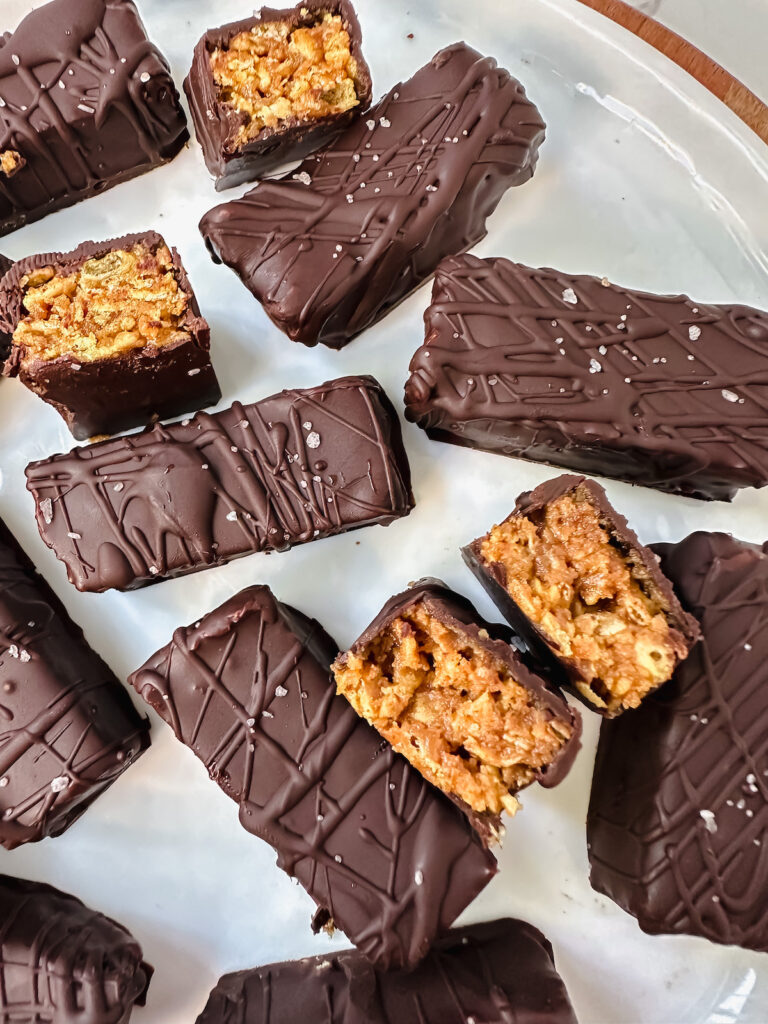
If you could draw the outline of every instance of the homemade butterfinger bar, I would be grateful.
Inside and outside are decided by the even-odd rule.
[[[171,160],[189,139],[185,119],[166,59],[150,41],[132,0],[54,0],[31,11],[13,32],[2,38],[0,57],[0,234],[4,234]]]
[[[768,953],[768,859],[768,637],[768,555],[759,547],[720,533],[696,532],[677,544],[653,545],[666,575],[674,582],[684,606],[699,617],[703,638],[667,685],[647,699],[636,713],[602,724],[592,784],[587,831],[592,886],[637,918],[643,932],[692,935]]]
[[[39,254],[20,260],[0,280],[0,330],[11,336],[11,349],[3,373],[15,377],[59,411],[76,439],[109,434],[212,405],[222,396],[210,358],[210,334],[178,254],[154,231],[99,243],[86,242],[70,253]]]
[[[387,525],[413,509],[409,467],[396,414],[380,385],[371,376],[341,378],[310,389],[285,391],[248,406],[236,404],[217,414],[198,413],[193,419],[80,448],[30,465],[27,469],[28,487],[35,497],[37,522],[44,541],[66,565],[70,581],[82,591],[127,590],[222,563],[255,551],[285,550],[293,545],[377,523]]]
[[[77,898],[46,885],[0,875],[0,1024],[128,1024],[134,1006],[143,1006],[153,971],[143,960],[140,945],[123,926],[86,906]]]
[[[63,833],[112,782],[149,747],[149,723],[137,714],[124,688],[100,657],[88,647],[82,633],[8,531],[0,521],[0,845],[8,849]]]
[[[338,648],[318,623],[276,600],[266,586],[244,589],[195,625],[177,630],[171,642],[129,678],[132,685],[204,763],[212,778],[239,806],[242,827],[276,848],[279,866],[303,885],[318,906],[314,927],[339,927],[369,960],[381,968],[413,967],[496,872],[496,862],[459,810],[431,787],[335,694],[328,666]]]
[[[513,815],[519,807],[515,794],[535,781],[554,787],[567,773],[579,748],[580,716],[544,678],[527,667],[517,650],[509,644],[513,637],[509,629],[485,622],[470,603],[437,580],[425,579],[392,598],[347,652],[339,655],[333,666],[338,691],[401,754],[430,782],[466,809],[473,821],[496,818],[504,810]]]
[[[431,1024],[545,1024],[576,1024],[576,1018],[562,980],[556,971],[552,947],[540,931],[523,921],[508,918],[456,929],[438,941],[424,961],[414,971],[384,971],[371,967],[357,952],[347,951],[262,967],[221,977],[196,1024],[279,1024],[290,1021],[310,1021],[314,1024]]]
[[[463,550],[464,559],[507,619],[556,672],[559,664],[574,691],[591,707],[610,718],[639,705],[646,695],[668,680],[700,635],[696,620],[683,610],[669,581],[664,576],[653,553],[640,542],[623,517],[611,506],[601,486],[583,477],[565,475],[546,482],[519,497],[510,516]]]
[[[698,303],[683,295],[653,295],[610,284],[609,280],[528,267],[505,260],[465,256],[446,260],[438,267],[430,305],[425,314],[426,339],[413,357],[405,393],[407,418],[423,427],[432,439],[616,478],[696,498],[730,500],[740,487],[761,487],[768,483],[768,413],[766,409],[768,313],[747,306]]]
[[[280,329],[292,339],[313,347],[319,342],[337,350],[382,317],[429,276],[444,256],[465,250],[484,237],[486,220],[509,187],[522,184],[532,176],[545,129],[537,108],[527,99],[522,85],[492,61],[462,43],[443,49],[409,80],[397,86],[318,155],[305,160],[297,171],[279,181],[262,182],[241,199],[219,206],[204,216],[199,226],[214,260],[231,266]]]
[[[191,70],[184,83],[198,140],[218,191],[261,176],[288,161],[299,159],[325,144],[370,105],[371,75],[362,54],[360,25],[349,0],[308,0],[289,10],[260,9],[253,17],[207,31],[196,45]]]
[[[8,355],[11,343],[11,336],[0,327],[0,364],[4,362]],[[0,253],[0,279],[13,265],[12,261]]]

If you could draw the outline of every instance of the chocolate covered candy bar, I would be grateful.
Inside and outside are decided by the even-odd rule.
[[[261,183],[241,199],[215,208],[202,219],[200,229],[215,260],[231,267],[261,303],[272,320],[292,339],[311,346],[320,342],[337,350],[378,320],[430,275],[444,256],[465,250],[484,237],[486,220],[508,188],[526,182],[533,172],[545,128],[536,107],[526,98],[523,87],[495,63],[462,43],[442,50],[407,82],[400,84],[318,155],[307,159],[296,173],[280,181]]]
[[[153,968],[142,961],[142,950],[131,934],[121,925],[84,905],[79,899],[46,885],[0,875],[0,1024],[125,1024],[129,1022],[134,1006],[144,1006]]]
[[[508,627],[488,624],[467,601],[437,580],[426,579],[392,598],[347,652],[339,656],[333,667],[339,693],[433,784],[467,810],[473,822],[493,827],[502,809],[513,815],[519,806],[515,793],[537,780],[546,786],[555,786],[567,773],[579,747],[580,717],[545,679],[526,666],[517,650],[509,644],[514,639]]]
[[[134,4],[128,0],[55,0],[30,12],[13,32],[0,41],[0,234],[4,234],[151,169],[175,157],[188,138],[185,119],[166,59],[149,40]]]
[[[172,641],[129,678],[132,685],[204,763],[212,778],[239,805],[241,825],[276,848],[279,866],[304,886],[318,907],[314,928],[332,924],[341,929],[367,958],[382,968],[412,967],[497,871],[495,861],[458,810],[434,790],[335,694],[328,667],[338,648],[318,623],[276,600],[266,586],[247,588],[193,626],[177,630]]]
[[[44,541],[66,565],[70,581],[81,591],[127,590],[222,563],[255,551],[285,550],[293,545],[377,523],[387,525],[413,509],[409,468],[396,415],[380,385],[371,377],[343,377],[314,388],[286,391],[248,406],[236,404],[217,414],[198,413],[193,419],[89,446],[31,464],[27,469],[28,487],[35,497],[37,522]]]
[[[64,832],[111,783],[149,746],[149,724],[136,713],[127,693],[104,662],[88,647],[82,633],[3,524],[0,521],[0,844],[8,849]]]
[[[582,477],[565,475],[543,483],[532,491],[521,494],[510,516],[463,550],[464,559],[505,616],[556,674],[559,666],[573,689],[589,706],[610,718],[638,705],[648,694],[668,680],[700,635],[696,619],[684,612],[671,585],[660,570],[653,552],[644,547],[597,483]]]
[[[0,327],[0,363],[4,362],[9,352],[11,343],[11,336]],[[13,265],[12,261],[0,253],[0,279]]]
[[[21,260],[0,281],[0,329],[11,337],[12,347],[3,371],[6,376],[15,376],[61,414],[74,436],[80,440],[144,425],[154,419],[171,417],[215,403],[222,397],[209,354],[210,330],[202,316],[179,255],[154,231],[99,243],[85,242],[72,252],[35,255]]]
[[[299,159],[323,145],[370,105],[371,75],[362,54],[360,25],[349,0],[306,0],[295,8],[280,11],[265,7],[250,18],[207,31],[196,45],[191,70],[184,83],[198,140],[218,191],[261,176],[288,161]]]
[[[656,545],[663,569],[676,586],[685,606],[699,617],[703,638],[669,683],[636,712],[601,727],[588,816],[588,838],[592,885],[637,918],[642,930],[651,933],[685,933],[768,953],[768,860],[768,701],[768,556],[759,548],[720,533],[698,532],[676,545]]]
[[[489,1024],[577,1024],[564,984],[556,970],[551,944],[537,929],[522,921],[508,918],[453,930],[437,943],[428,956],[415,970],[383,972],[370,966],[358,953],[348,951],[267,966],[224,976],[213,990],[197,1024],[279,1024],[296,1021],[310,1021],[314,1024],[463,1024],[470,1022]]]
[[[523,266],[506,260],[465,256],[444,261],[437,272],[431,303],[425,314],[426,340],[411,361],[406,391],[406,418],[419,424],[434,439],[607,476],[697,498],[730,500],[739,488],[768,484],[768,415],[766,409],[768,314],[745,306],[695,303],[685,296],[654,295],[623,288],[600,279]]]

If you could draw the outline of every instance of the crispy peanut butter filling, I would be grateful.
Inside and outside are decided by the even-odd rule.
[[[500,563],[506,571],[506,589],[518,606],[541,630],[560,656],[572,660],[587,682],[575,684],[590,702],[613,713],[637,706],[648,693],[670,678],[678,659],[685,656],[685,648],[677,633],[671,633],[667,603],[648,579],[642,564],[637,564],[612,541],[611,530],[586,494],[577,490],[550,503],[535,522],[519,515],[493,528],[481,543],[481,556],[486,563]]]
[[[530,692],[513,679],[504,663],[427,612],[420,603],[390,623],[360,654],[349,654],[334,666],[338,691],[345,695],[358,713],[369,721],[396,750],[407,758],[429,781],[448,794],[459,797],[477,812],[514,813],[519,806],[513,794],[533,781],[537,770],[551,763],[571,734],[570,724],[555,720]]]
[[[17,150],[8,149],[0,152],[0,172],[9,178],[19,171],[25,165],[26,161]]]
[[[312,26],[293,29],[285,22],[266,23],[234,36],[226,49],[217,48],[211,53],[210,61],[220,100],[232,107],[247,118],[235,140],[236,149],[242,147],[266,127],[273,128],[286,121],[306,122],[345,112],[358,104],[355,82],[358,67],[350,51],[350,39],[340,16],[326,13]]]
[[[67,354],[85,362],[120,356],[128,351],[149,346],[161,347],[190,336],[180,325],[188,304],[188,296],[179,286],[168,248],[160,245],[153,251],[140,242],[128,251],[117,250],[87,261],[80,269],[67,276],[57,275],[53,267],[44,267],[31,272],[20,281],[24,290],[23,305],[28,313],[19,321],[13,336],[14,344],[24,349],[23,363],[52,360]]]

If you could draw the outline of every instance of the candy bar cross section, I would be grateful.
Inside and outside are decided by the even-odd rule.
[[[656,295],[614,285],[605,278],[577,276],[550,269],[536,269],[501,258],[488,259],[466,256],[445,260],[437,271],[430,305],[425,314],[426,338],[412,359],[405,393],[407,418],[421,426],[433,439],[619,479],[701,499],[731,500],[739,488],[764,486],[768,481],[768,313],[747,306],[706,304],[681,295]]]
[[[81,448],[34,463],[27,468],[28,487],[35,497],[38,526],[44,541],[66,565],[70,581],[81,591],[127,590],[222,563],[251,552],[285,550],[291,546],[377,523],[387,525],[413,508],[409,469],[396,414],[380,385],[371,377],[344,377],[310,389],[285,391],[256,403],[234,406],[216,414],[199,413],[192,419]]]
[[[54,0],[31,11],[13,31],[0,39],[0,234],[4,234],[145,172],[175,157],[188,139],[186,122],[166,59],[149,40],[135,5],[129,0]]]
[[[0,845],[8,849],[63,833],[149,746],[149,723],[137,714],[126,691],[100,657],[88,647],[82,633],[3,524],[0,521]]]
[[[722,533],[696,532],[677,544],[654,545],[666,575],[675,583],[684,605],[700,618],[703,638],[670,681],[637,710],[601,727],[590,800],[587,832],[592,886],[635,917],[645,933],[697,935],[715,942],[768,952],[768,859],[768,560],[765,550]]]
[[[153,971],[143,960],[140,945],[123,926],[86,906],[77,898],[47,885],[0,875],[0,1024],[128,1024],[134,1006],[143,1006]]]
[[[382,968],[414,966],[495,873],[496,861],[458,809],[432,788],[335,694],[329,668],[338,647],[316,622],[275,599],[267,587],[250,587],[192,626],[177,630],[171,642],[130,677],[132,685],[204,763],[212,779],[239,805],[240,822],[246,830],[270,843],[278,853],[278,865],[304,886],[318,907],[314,927],[337,926],[367,958]]]
[[[533,173],[545,128],[537,109],[527,98],[522,85],[490,59],[461,43],[442,50],[409,80],[398,85],[317,156],[308,158],[297,171],[278,181],[261,183],[240,199],[215,208],[204,216],[199,227],[215,260],[232,268],[274,321],[291,339],[312,346],[319,342],[337,350],[382,317],[432,274],[441,258],[467,249],[484,237],[486,220],[508,188],[527,182]]]
[[[196,1024],[285,1024],[290,1021],[310,1021],[314,1024],[418,1024],[542,1024],[576,1024],[576,1018],[563,982],[556,970],[551,944],[537,929],[522,921],[508,918],[456,929],[438,941],[428,957],[413,971],[378,971],[352,950],[246,970],[220,978]]]

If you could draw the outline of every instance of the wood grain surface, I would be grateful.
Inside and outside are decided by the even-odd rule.
[[[583,4],[601,13],[647,42],[685,70],[725,104],[768,145],[768,105],[720,65],[678,34],[622,0],[578,0]]]

